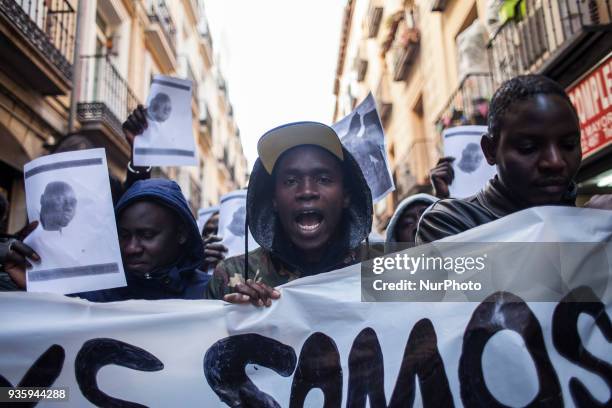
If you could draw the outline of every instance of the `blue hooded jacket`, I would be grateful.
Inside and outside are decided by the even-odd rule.
[[[118,220],[122,211],[132,204],[139,201],[153,201],[174,211],[183,221],[188,229],[188,237],[184,252],[180,256],[175,263],[160,270],[151,271],[148,277],[141,277],[133,276],[126,272],[127,287],[81,293],[76,296],[96,302],[104,302],[133,299],[203,299],[210,276],[199,269],[204,260],[204,253],[203,242],[196,221],[178,184],[173,181],[165,179],[149,179],[136,181],[124,194],[118,202],[115,208],[115,212]]]

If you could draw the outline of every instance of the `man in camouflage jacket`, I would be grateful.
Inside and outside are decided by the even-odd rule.
[[[207,290],[207,297],[237,303],[251,303],[261,306],[271,304],[271,299],[278,298],[279,293],[273,288],[298,278],[339,269],[365,259],[366,250],[359,246],[370,233],[372,221],[372,202],[370,190],[357,163],[347,150],[343,148],[337,135],[332,128],[317,122],[299,122],[275,128],[263,135],[258,144],[259,157],[254,166],[250,179],[247,196],[247,225],[260,248],[242,255],[225,259],[218,264]]]

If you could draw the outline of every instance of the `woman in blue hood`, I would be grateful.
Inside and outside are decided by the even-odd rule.
[[[202,299],[210,276],[199,269],[204,260],[203,242],[197,224],[177,183],[164,179],[139,180],[126,191],[115,207],[121,252],[128,286],[120,288],[82,293],[77,296],[96,302],[103,302],[132,299]]]

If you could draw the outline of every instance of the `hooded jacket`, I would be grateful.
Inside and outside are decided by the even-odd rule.
[[[347,182],[351,197],[351,204],[344,211],[337,235],[330,240],[327,251],[320,262],[314,265],[304,262],[285,234],[273,208],[274,177],[266,172],[260,159],[256,161],[251,174],[247,195],[247,223],[255,241],[259,244],[260,248],[242,255],[226,259],[218,264],[207,291],[207,297],[213,299],[221,299],[224,295],[232,292],[235,285],[247,279],[255,279],[272,287],[280,285],[300,277],[331,271],[360,261],[367,256],[359,245],[368,237],[372,223],[372,201],[370,189],[356,161],[347,150],[343,149],[344,159],[342,163],[345,185]]]
[[[386,245],[397,243],[395,230],[399,221],[407,209],[412,205],[418,203],[422,203],[428,206],[438,201],[439,199],[431,195],[423,193],[419,193],[410,196],[404,199],[396,208],[390,220],[386,230],[386,237],[385,241]]]
[[[427,210],[420,219],[416,236],[416,244],[418,245],[435,241],[450,236],[455,235],[478,226],[498,219],[531,206],[527,203],[519,201],[515,196],[502,185],[497,176],[490,180],[485,188],[475,195],[464,199],[447,199],[438,201]],[[567,205],[574,206],[577,190],[575,183],[572,183],[564,196],[561,205]]]
[[[129,206],[140,201],[150,201],[161,205],[173,211],[184,223],[188,230],[188,236],[184,250],[176,261],[169,266],[152,271],[145,277],[134,276],[126,272],[127,287],[82,293],[75,296],[98,302],[105,302],[132,299],[203,299],[210,276],[199,269],[204,260],[204,253],[203,242],[196,221],[180,188],[174,181],[162,179],[137,180],[124,194],[115,207],[116,216],[118,220],[121,213]]]

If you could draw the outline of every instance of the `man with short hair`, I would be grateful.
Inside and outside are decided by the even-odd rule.
[[[578,116],[568,96],[559,84],[541,75],[527,75],[516,77],[502,84],[492,97],[488,119],[488,133],[481,138],[481,147],[488,164],[497,166],[497,174],[482,191],[470,198],[440,200],[423,215],[419,224],[416,239],[417,244],[432,242],[448,236],[454,235],[529,207],[544,205],[574,205],[577,189],[574,180],[581,162],[580,129]]]
[[[359,246],[370,233],[372,221],[372,201],[370,191],[357,163],[347,150],[343,148],[337,135],[331,127],[315,122],[298,122],[275,128],[263,135],[258,144],[259,156],[251,174],[247,196],[247,220],[250,231],[260,247],[251,252],[219,262],[208,288],[208,297],[238,303],[250,303],[269,306],[280,294],[272,288],[292,280],[341,268],[359,261],[363,258]]]

